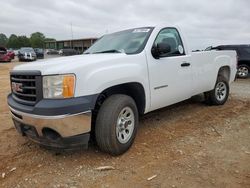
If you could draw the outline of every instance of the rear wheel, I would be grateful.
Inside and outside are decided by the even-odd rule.
[[[118,95],[113,95],[106,99],[102,105],[99,111],[97,116],[95,128],[95,132],[96,140],[97,144],[102,151],[109,153],[113,155],[119,155],[127,151],[133,143],[136,135],[138,124],[138,111],[135,103],[133,99],[127,95],[123,95],[117,94]]]
[[[223,76],[219,76],[215,85],[215,87],[214,89],[210,91],[205,93],[205,100],[207,104],[212,105],[222,105],[227,101],[229,94],[229,86],[228,82]]]
[[[237,76],[240,78],[247,78],[250,71],[250,68],[246,65],[241,65],[238,67]]]

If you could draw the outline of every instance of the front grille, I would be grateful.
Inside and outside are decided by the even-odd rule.
[[[37,74],[29,72],[26,75],[24,72],[20,73],[16,72],[12,72],[11,75],[11,81],[12,95],[15,100],[20,103],[30,105],[35,105],[41,98],[42,94],[41,75],[36,73]]]

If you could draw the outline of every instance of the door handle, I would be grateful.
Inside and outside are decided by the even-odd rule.
[[[183,62],[181,65],[181,67],[186,67],[190,66],[190,63],[186,62]]]

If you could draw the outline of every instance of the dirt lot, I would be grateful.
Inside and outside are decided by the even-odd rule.
[[[13,126],[6,102],[6,97],[10,90],[8,72],[16,63],[0,64],[0,170],[0,187],[124,187],[204,187],[250,187],[250,79],[238,81],[232,85],[229,101],[223,106],[217,106],[209,107],[200,102],[198,97],[184,102],[149,114],[141,118],[140,127],[137,137],[133,146],[126,154],[118,157],[113,157],[99,152],[95,146],[90,146],[89,150],[66,153],[58,153],[43,149],[18,134]],[[97,167],[106,165],[113,166],[115,170],[105,171],[97,171]],[[155,175],[157,176],[151,180],[146,179]]]

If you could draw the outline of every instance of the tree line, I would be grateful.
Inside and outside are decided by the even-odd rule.
[[[11,34],[9,38],[4,34],[2,33],[0,33],[0,46],[4,46],[5,47],[14,49],[18,49],[22,47],[27,47],[40,48],[44,48],[45,46],[45,42],[48,41],[54,40],[56,39],[46,38],[44,34],[40,32],[35,32],[30,35],[30,37],[28,37],[24,35],[18,36],[14,34]]]

